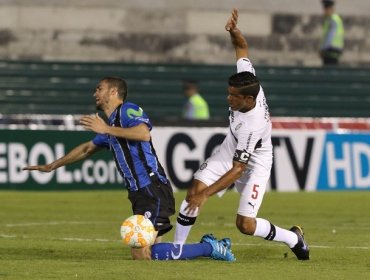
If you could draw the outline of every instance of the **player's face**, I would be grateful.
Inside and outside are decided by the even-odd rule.
[[[103,81],[100,81],[98,85],[96,87],[94,95],[96,103],[96,109],[99,110],[103,110],[108,107],[110,92],[110,88],[107,82]]]
[[[229,106],[230,106],[231,110],[236,111],[246,112],[250,110],[254,107],[255,103],[253,97],[251,96],[247,96],[240,94],[239,89],[235,88],[236,87],[229,86],[228,89],[228,94],[227,98]]]

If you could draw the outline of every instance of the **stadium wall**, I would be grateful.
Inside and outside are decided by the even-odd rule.
[[[353,190],[370,190],[370,132],[336,133],[319,129],[313,130],[275,129],[272,136],[274,148],[274,163],[269,184],[267,190],[286,191],[320,191]],[[14,189],[29,190],[36,189],[49,190],[104,189],[123,188],[123,182],[116,170],[114,162],[108,151],[96,155],[92,158],[57,170],[50,173],[42,173],[37,171],[29,172],[20,170],[26,165],[34,165],[52,161],[61,156],[77,144],[92,138],[94,134],[84,131],[2,130],[0,144],[0,189]],[[153,140],[158,156],[175,188],[184,189],[190,185],[193,173],[224,139],[228,128],[221,127],[205,127],[201,128],[189,127],[155,127],[152,132]]]
[[[4,59],[64,60],[95,61],[162,62],[227,64],[234,60],[228,36],[224,30],[224,24],[232,6],[240,9],[240,26],[248,37],[251,47],[251,55],[256,64],[285,65],[300,65],[313,66],[320,65],[318,49],[321,32],[322,9],[319,0],[283,1],[253,1],[247,0],[225,1],[221,0],[177,1],[166,0],[122,1],[114,0],[104,1],[90,0],[68,1],[46,0],[33,0],[31,6],[28,0],[11,1],[1,0],[0,5],[0,56]],[[353,0],[351,1],[338,1],[337,10],[343,16],[346,33],[345,51],[342,62],[348,65],[370,65],[370,20],[369,16],[370,2],[366,0]]]

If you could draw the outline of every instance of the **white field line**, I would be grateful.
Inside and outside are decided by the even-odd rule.
[[[95,239],[85,238],[67,237],[63,237],[61,238],[49,238],[46,240],[57,241],[61,241],[84,242],[112,242],[114,243],[121,242],[121,240],[114,240],[99,238]],[[352,250],[352,249],[356,250],[360,249],[361,250],[370,250],[370,246],[338,246],[316,245],[311,245],[310,243],[309,247],[311,248],[324,249],[348,249]],[[233,242],[231,246],[257,247],[265,247],[278,246],[285,247],[285,245],[274,242],[262,244],[246,243],[237,243]],[[34,238],[26,236],[11,235],[3,234],[0,233],[0,238],[9,239],[34,239]]]
[[[39,222],[25,223],[9,224],[5,224],[5,227],[25,227],[30,226],[28,227],[35,226],[42,226],[47,225],[45,226],[54,225],[62,225],[66,224],[73,225],[87,224],[91,224],[102,223],[100,222],[82,221],[60,221],[56,222]]]
[[[219,227],[221,225],[214,222],[200,222],[199,224],[203,226],[215,227]],[[357,225],[361,227],[361,229],[370,229],[369,223],[358,223]],[[222,227],[229,227],[236,228],[236,227],[235,223],[224,223],[223,222]],[[340,226],[336,226],[335,229],[333,227],[333,231],[339,228],[344,228],[344,229],[348,228],[351,224],[341,224]],[[287,225],[286,225],[287,227],[289,226]]]
[[[370,246],[339,246],[319,245],[313,245],[309,244],[309,248],[328,249],[357,249],[370,250]],[[245,243],[238,243],[232,242],[232,246],[247,246],[252,247],[254,246],[259,247],[257,246],[264,247],[268,247],[277,246],[286,247],[286,245],[279,243],[273,242],[265,244],[261,244]]]
[[[43,240],[60,241],[66,241],[85,242],[121,242],[121,240],[112,240],[100,238],[95,239],[85,238],[66,237],[62,238],[47,238]],[[36,239],[31,237],[23,235],[22,236],[18,235],[13,235],[1,234],[0,232],[0,238],[9,239]]]

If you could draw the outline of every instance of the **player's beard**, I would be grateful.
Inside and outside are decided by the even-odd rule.
[[[103,105],[102,100],[100,100],[96,102],[96,110],[103,111],[104,111],[104,109]]]

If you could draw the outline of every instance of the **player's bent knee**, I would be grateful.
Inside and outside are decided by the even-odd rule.
[[[244,234],[251,235],[253,235],[255,231],[256,227],[256,219],[254,218],[238,216],[236,221],[236,225],[240,232]]]

